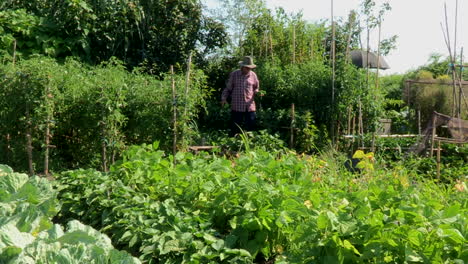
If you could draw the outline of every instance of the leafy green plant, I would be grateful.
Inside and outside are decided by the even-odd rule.
[[[91,263],[120,263],[137,264],[141,262],[125,252],[114,249],[109,238],[89,226],[84,225],[75,220],[68,222],[65,231],[60,225],[52,223],[52,219],[60,209],[58,201],[56,197],[57,193],[47,179],[35,177],[29,178],[26,174],[16,173],[8,166],[0,165],[0,184],[1,188],[0,195],[0,257],[1,263],[9,264],[24,263],[55,263],[87,261]]]
[[[191,125],[205,104],[209,91],[206,87],[204,74],[199,70],[193,69],[190,76],[190,86],[186,96],[185,77],[181,75],[174,75],[178,97],[175,103],[172,97],[171,76],[166,75],[160,81],[138,69],[129,74],[120,61],[114,60],[92,67],[70,59],[61,64],[52,59],[38,56],[32,59],[19,61],[14,65],[10,63],[0,66],[0,96],[0,120],[5,125],[0,128],[0,150],[0,162],[4,162],[21,171],[29,170],[31,174],[45,171],[45,156],[49,157],[51,172],[68,168],[90,167],[106,169],[116,160],[127,145],[158,141],[163,142],[160,147],[167,149],[172,148],[172,113],[174,105],[178,113],[177,125],[183,129],[178,129],[179,149],[189,144],[196,135],[197,127]]]
[[[414,170],[401,167],[390,170],[379,167],[377,161],[371,174],[355,175],[346,171],[334,154],[322,157],[272,153],[259,149],[251,149],[230,160],[215,155],[182,153],[168,157],[155,145],[131,146],[107,174],[89,170],[69,171],[58,176],[58,186],[63,204],[60,219],[77,218],[111,235],[112,240],[120,247],[128,249],[146,262],[209,263],[261,263],[267,261],[284,263],[337,262],[373,263],[415,261],[438,263],[463,260],[467,257],[466,238],[467,211],[464,191],[459,192],[463,185],[437,185],[430,180],[417,176]]]

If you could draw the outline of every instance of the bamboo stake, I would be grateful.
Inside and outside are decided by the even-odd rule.
[[[462,106],[463,86],[462,85],[463,73],[463,69],[461,66],[460,69],[458,81],[459,91],[458,100],[458,109],[457,116],[460,120],[462,118],[461,114]],[[460,65],[463,65],[463,48],[461,48],[460,61]]]
[[[50,132],[50,128],[51,116],[49,107],[50,101],[49,103],[50,96],[49,98],[50,94],[49,85],[46,86],[45,96],[46,104],[48,113],[47,114],[46,126],[45,137],[45,144],[44,163],[44,175],[47,176],[49,175],[49,155],[50,139],[51,137]]]
[[[332,42],[331,46],[332,64],[332,90],[331,107],[332,111],[331,126],[331,135],[333,144],[335,144],[335,120],[334,116],[335,100],[335,30],[334,15],[333,10],[334,12],[334,5],[333,0],[331,0],[331,12],[332,32]]]
[[[347,134],[350,135],[351,131],[351,106],[348,106],[348,116],[347,120],[348,118],[347,123]]]
[[[362,104],[359,98],[359,113],[358,122],[359,138],[361,146],[364,147],[364,143],[362,137],[364,133],[363,132],[363,125],[362,108]]]
[[[30,176],[34,175],[33,160],[33,156],[32,149],[33,151],[32,142],[31,132],[32,134],[31,127],[31,119],[30,114],[29,103],[27,103],[26,110],[26,115],[27,125],[26,132],[27,148],[28,164],[29,174]]]
[[[291,117],[290,134],[290,147],[293,148],[294,148],[294,138],[295,114],[295,106],[294,102],[291,106]]]
[[[108,171],[107,166],[107,148],[105,140],[106,132],[106,124],[104,120],[101,120],[100,122],[101,132],[101,138],[102,136],[101,143],[101,155],[102,155],[101,159],[103,171],[106,172]],[[101,110],[102,118],[104,119],[105,115],[104,105],[103,107],[101,104]],[[101,97],[105,96],[104,95],[104,89],[105,88],[101,87]]]
[[[184,114],[184,118],[186,118],[187,112],[187,106],[188,94],[190,86],[190,82],[191,66],[192,56],[192,52],[190,52],[189,55],[187,63],[186,81],[185,86],[185,97]]]
[[[440,140],[436,141],[438,142],[437,157],[437,179],[440,180],[440,175],[441,159],[441,142]]]
[[[432,122],[432,127],[431,144],[431,148],[430,157],[433,157],[434,145],[435,136],[436,132],[436,125],[437,117],[434,113],[433,115]]]
[[[356,117],[357,116],[353,115],[352,122],[352,133],[353,137],[352,142],[353,144],[355,140],[354,137],[354,136],[356,132],[355,128],[356,130]]]
[[[375,86],[374,99],[375,100],[377,100],[377,93],[379,89],[379,77],[380,57],[380,49],[381,29],[381,18],[379,14],[378,29],[378,31],[377,58],[376,80]],[[376,131],[375,127],[372,132],[372,142],[371,149],[374,153],[375,149],[375,137]],[[369,60],[369,58],[366,59]]]
[[[171,76],[172,98],[173,102],[173,158],[174,164],[176,163],[175,154],[176,156],[177,148],[177,111],[176,92],[175,85],[174,72],[173,65],[170,66]]]
[[[185,135],[187,127],[187,123],[189,120],[189,118],[187,116],[187,109],[188,95],[190,87],[190,82],[191,66],[192,56],[192,52],[190,52],[189,55],[187,63],[186,81],[185,84],[185,90],[184,105],[184,109],[183,120],[185,120],[183,128],[183,135]],[[184,147],[185,145],[185,137],[182,137],[183,143]]]
[[[380,52],[381,44],[380,46],[381,38],[381,20],[379,16],[378,29],[378,43],[377,48],[377,61],[376,78],[376,88],[377,92],[379,88],[379,77],[380,59]],[[377,94],[376,92],[375,95]]]
[[[452,110],[452,116],[456,115],[455,114],[456,91],[456,84],[455,82],[456,74],[453,68],[454,63],[455,65],[455,60],[454,58],[456,51],[452,53],[450,37],[448,25],[447,6],[445,2],[444,4],[445,18],[445,32],[444,37],[446,34],[446,42],[449,53],[450,60],[452,67],[452,80],[453,86],[452,93],[453,97]]]
[[[420,106],[417,111],[417,115],[418,121],[417,119],[418,127],[418,133],[420,136],[422,131],[421,124],[421,113]]]
[[[13,60],[12,58],[13,67],[15,67],[16,59],[16,55],[17,43],[16,38],[13,43]]]
[[[292,63],[294,64],[296,63],[296,59],[295,55],[296,51],[295,52],[296,44],[296,38],[295,25],[293,25],[292,40]]]
[[[352,30],[353,30],[355,15],[353,10],[351,14],[350,12],[349,21],[349,26],[348,31],[349,29],[348,35],[346,47],[345,60],[348,64],[350,57],[350,46],[352,35]]]

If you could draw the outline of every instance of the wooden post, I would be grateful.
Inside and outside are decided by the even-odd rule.
[[[296,38],[295,25],[293,25],[292,40],[292,63],[295,64],[296,62],[295,53],[297,52],[295,51],[296,45]]]
[[[332,112],[331,125],[331,133],[332,143],[335,144],[335,121],[336,121],[334,117],[335,115],[335,62],[335,33],[334,12],[334,5],[333,0],[331,0],[331,8],[332,38],[331,49],[332,71],[332,76],[331,107]]]
[[[418,129],[418,133],[420,136],[422,131],[421,124],[421,113],[420,106],[417,111],[417,117]]]
[[[293,148],[294,148],[294,138],[295,120],[295,106],[294,102],[291,106],[291,116],[290,133],[290,147]]]
[[[173,155],[174,165],[176,162],[175,157],[177,150],[177,108],[176,95],[175,82],[173,65],[170,66],[171,76],[172,98],[173,102]]]
[[[432,124],[432,129],[431,144],[431,148],[430,157],[433,157],[434,145],[435,136],[436,132],[436,125],[437,117],[435,113],[433,113]]]
[[[49,87],[49,85],[46,86],[45,95],[45,101],[47,113],[46,127],[45,136],[45,143],[44,164],[44,175],[47,176],[49,175],[49,157],[50,135],[50,129],[51,115],[49,107],[50,107],[50,103],[49,101],[51,98]]]
[[[381,19],[379,15],[378,28],[378,42],[377,57],[377,61],[376,78],[376,93],[374,93],[374,98],[376,98],[377,92],[379,89],[379,77],[380,59],[380,48],[381,30]]]
[[[187,63],[187,68],[185,86],[184,105],[184,109],[183,120],[185,121],[184,124],[185,124],[183,127],[183,135],[185,134],[187,125],[186,125],[189,120],[189,118],[187,118],[187,113],[188,95],[190,87],[190,82],[191,66],[192,56],[192,52],[190,52],[189,55]],[[183,144],[185,147],[185,138],[183,137],[182,139],[184,143]]]
[[[345,61],[348,63],[350,59],[350,48],[352,36],[353,26],[354,28],[355,13],[353,10],[350,14],[348,24],[349,22],[349,29],[348,27],[349,32],[348,32],[346,48],[345,57]]]
[[[348,106],[348,116],[347,120],[348,118],[347,122],[348,120],[347,125],[347,135],[350,135],[351,133],[351,106]]]
[[[463,89],[462,85],[463,75],[463,67],[460,67],[459,80],[459,84],[458,107],[457,118],[461,119],[462,117],[461,112],[462,114],[462,103]],[[463,46],[461,49],[460,61],[460,65],[463,65]],[[461,127],[458,128],[461,129]]]
[[[440,173],[441,157],[441,141],[439,140],[437,140],[438,144],[437,155],[437,179],[440,180]]]
[[[362,147],[364,147],[364,142],[362,138],[364,133],[363,124],[362,108],[362,104],[360,100],[359,101],[359,110],[358,123],[359,137],[360,135],[359,139]]]
[[[101,137],[101,159],[103,171],[106,172],[108,171],[107,164],[107,146],[105,141],[106,133],[106,124],[104,120],[105,116],[105,110],[103,105],[101,105],[101,113],[102,117],[100,118],[104,119],[100,121]],[[104,89],[105,88],[101,87],[101,97],[105,96],[104,95]]]
[[[26,133],[27,147],[26,145],[28,160],[28,164],[29,174],[30,176],[34,175],[33,160],[33,156],[32,149],[33,151],[32,142],[31,132],[32,134],[31,128],[32,124],[30,115],[29,102],[27,102],[26,111],[26,126],[27,124]]]
[[[12,58],[13,67],[15,67],[16,57],[16,53],[17,43],[16,39],[14,39],[13,46],[13,60]]]

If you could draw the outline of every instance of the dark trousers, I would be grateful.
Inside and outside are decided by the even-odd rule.
[[[256,112],[241,112],[231,111],[231,126],[230,135],[231,137],[239,133],[240,133],[240,131],[239,127],[243,129],[243,130],[252,131],[256,129]]]

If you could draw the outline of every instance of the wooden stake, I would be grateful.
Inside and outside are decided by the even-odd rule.
[[[356,134],[355,127],[356,129],[356,117],[357,116],[353,115],[352,122],[352,131],[351,129],[353,137],[352,141],[354,144],[355,139],[354,135]]]
[[[457,117],[460,119],[462,118],[462,114],[461,116],[462,110],[462,104],[463,88],[462,84],[463,76],[463,69],[464,68],[460,67],[459,78],[458,77],[459,83],[458,81],[459,86],[458,105]],[[461,49],[460,61],[460,65],[463,65],[463,46]]]
[[[32,144],[32,140],[31,133],[32,135],[31,126],[32,126],[30,114],[29,103],[27,103],[26,110],[26,118],[27,122],[26,135],[27,144],[26,149],[27,147],[28,164],[29,174],[30,176],[34,175],[33,160],[33,155],[32,151],[33,149]]]
[[[334,117],[335,113],[335,60],[335,30],[334,15],[333,10],[334,12],[334,5],[333,0],[331,0],[331,12],[332,34],[331,52],[332,68],[332,88],[331,95],[332,93],[331,100],[332,117],[331,120],[331,136],[333,144],[335,144],[335,121],[336,121]]]
[[[183,120],[185,120],[183,128],[183,135],[185,135],[187,126],[187,121],[188,123],[189,119],[187,116],[187,112],[188,96],[190,85],[190,78],[191,66],[192,56],[192,52],[190,52],[189,55],[187,63],[187,68],[185,86],[185,90],[184,105],[184,109]],[[183,146],[185,146],[185,137],[182,137],[183,142]]]
[[[417,117],[418,129],[418,133],[420,136],[422,132],[421,123],[421,111],[419,107],[417,111]]]
[[[296,45],[296,38],[295,25],[293,25],[292,40],[292,63],[295,64],[296,62],[295,53],[297,52],[295,51]]]
[[[351,106],[348,106],[348,120],[347,125],[348,123],[347,128],[347,135],[350,135],[351,133]]]
[[[16,38],[13,43],[13,57],[12,64],[13,62],[13,67],[15,67],[16,57],[16,53],[17,43]]]
[[[434,142],[436,133],[436,126],[437,116],[434,112],[433,114],[432,123],[432,129],[431,144],[431,148],[430,157],[433,157],[434,146]]]
[[[106,172],[108,171],[107,164],[107,145],[105,141],[106,133],[106,124],[104,120],[102,120],[100,121],[101,133],[101,157],[102,155],[101,159],[103,171]],[[101,105],[101,111],[102,119],[104,119],[105,115],[105,110],[103,105]],[[105,88],[101,87],[101,97],[105,96],[104,95],[104,89]]]
[[[438,144],[437,155],[437,179],[440,180],[440,173],[441,157],[441,141],[439,140],[437,140]]]
[[[46,86],[45,95],[45,103],[47,108],[46,108],[48,112],[47,115],[46,125],[45,138],[45,144],[44,163],[44,175],[47,176],[49,175],[49,157],[50,135],[50,128],[51,116],[49,106],[50,106],[49,97],[50,90],[49,89],[49,85]]]
[[[349,24],[348,31],[349,29],[348,35],[346,48],[345,59],[346,62],[349,62],[350,58],[350,46],[354,24],[355,14],[353,10],[351,14],[350,12],[349,20]]]
[[[295,106],[294,102],[291,106],[291,116],[290,133],[290,147],[293,148],[294,148],[294,138],[295,120]]]
[[[363,134],[364,134],[363,123],[362,108],[362,104],[360,100],[359,101],[359,112],[358,123],[359,137],[360,135],[359,139],[362,147],[364,147],[364,142],[362,138]]]
[[[177,108],[176,95],[175,82],[173,65],[170,66],[171,76],[172,98],[173,102],[173,156],[174,164],[176,163],[175,156],[177,152]]]
[[[379,16],[378,29],[378,40],[377,57],[377,61],[376,78],[376,91],[380,90],[379,89],[379,76],[380,58],[380,52],[381,44],[380,46],[381,38],[381,19]],[[376,98],[377,93],[378,92],[374,93],[374,98]]]

